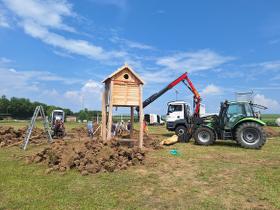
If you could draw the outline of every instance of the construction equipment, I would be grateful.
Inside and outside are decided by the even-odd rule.
[[[217,139],[230,140],[234,140],[244,148],[259,149],[265,144],[266,140],[266,135],[263,127],[266,124],[256,116],[255,108],[261,108],[266,109],[266,107],[260,106],[247,101],[234,101],[230,102],[226,101],[221,104],[219,115],[211,115],[206,117],[202,117],[201,123],[195,125],[195,129],[193,135],[196,143],[200,145],[210,145],[214,143]]]
[[[52,137],[54,137],[63,138],[65,135],[65,129],[64,124],[65,114],[63,110],[53,110],[51,116],[51,121]]]
[[[199,94],[192,82],[189,78],[187,72],[186,72],[173,81],[164,88],[158,92],[154,94],[148,98],[143,102],[143,109],[157,99],[169,90],[176,86],[181,82],[186,85],[189,90],[193,93],[193,111],[194,109],[192,116],[190,113],[190,106],[183,101],[174,101],[168,103],[168,112],[166,118],[166,125],[167,129],[171,131],[175,131],[176,135],[178,136],[178,140],[182,142],[187,142],[191,139],[192,133],[193,125],[198,123],[196,122],[200,120],[200,105],[201,99]]]
[[[189,78],[187,73],[185,73],[172,82],[162,90],[154,94],[143,102],[143,107],[145,107],[154,101],[166,92],[175,86],[180,82],[183,82],[193,94],[193,115],[190,114],[190,106],[183,101],[174,101],[168,103],[168,111],[166,119],[167,123],[166,124],[167,129],[175,132],[178,137],[178,141],[188,142],[193,136],[197,145],[210,145],[214,143],[216,139],[231,140],[237,141],[242,147],[246,148],[259,149],[266,143],[266,135],[263,128],[265,124],[256,113],[254,108],[263,109],[267,108],[260,105],[254,104],[250,101],[236,101],[230,102],[226,101],[221,104],[220,115],[210,115],[202,117],[200,115],[200,106],[201,99],[198,92]]]
[[[26,150],[28,144],[31,136],[32,132],[33,129],[37,118],[40,112],[41,118],[42,116],[44,130],[47,136],[48,140],[48,142],[52,142],[52,137],[50,133],[48,120],[45,114],[43,107],[41,105],[36,107],[27,130],[26,133],[23,145],[22,146],[23,149]]]

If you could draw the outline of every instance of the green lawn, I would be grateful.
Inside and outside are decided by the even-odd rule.
[[[213,146],[205,147],[197,146],[192,143],[186,144],[178,144],[156,151],[149,152],[144,166],[133,167],[128,170],[112,173],[106,173],[86,176],[82,176],[76,171],[70,171],[64,174],[57,172],[45,174],[46,166],[32,164],[27,166],[21,158],[41,149],[37,146],[31,146],[24,152],[17,147],[0,149],[0,209],[280,209],[280,138],[269,139],[269,140],[262,150],[245,150],[230,142],[218,142]],[[149,127],[150,132],[160,135],[168,134],[163,127]],[[178,149],[180,156],[173,156],[169,153],[169,149]]]
[[[262,117],[262,119],[267,125],[272,126],[276,126],[276,122],[275,122],[277,118],[280,118],[280,114],[263,114]]]

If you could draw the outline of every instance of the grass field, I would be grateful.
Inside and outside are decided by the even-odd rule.
[[[70,171],[63,174],[56,172],[45,174],[46,166],[33,164],[27,165],[24,160],[24,156],[35,153],[44,146],[30,146],[28,150],[24,152],[16,147],[0,149],[0,209],[280,209],[280,137],[270,139],[262,150],[245,150],[230,142],[218,142],[213,146],[205,147],[197,146],[192,143],[186,144],[178,144],[156,151],[148,152],[145,166],[136,166],[124,171],[85,176],[81,176],[77,171]],[[161,134],[163,137],[169,135],[163,127],[149,127],[150,133]],[[178,156],[173,156],[168,152],[172,149],[176,149],[180,152]]]
[[[280,118],[280,114],[263,114],[262,117],[262,119],[267,125],[272,126],[276,126],[276,119]]]

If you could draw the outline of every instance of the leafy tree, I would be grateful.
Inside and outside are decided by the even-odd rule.
[[[27,119],[31,118],[33,114],[36,107],[40,105],[44,108],[46,115],[50,116],[51,112],[56,109],[60,109],[64,110],[66,116],[67,115],[73,115],[73,112],[69,109],[53,106],[54,105],[49,106],[43,103],[37,102],[32,102],[28,99],[24,98],[19,98],[13,97],[9,100],[4,94],[0,99],[0,114],[10,114],[13,118],[20,119]]]
[[[5,114],[3,113],[8,114],[10,102],[9,101],[6,97],[7,96],[3,95],[0,100],[0,113]]]

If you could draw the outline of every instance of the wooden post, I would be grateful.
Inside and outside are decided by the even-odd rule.
[[[132,106],[133,107],[129,107],[131,108],[130,113],[130,137],[132,140],[133,136],[133,130],[134,116],[134,107]]]
[[[109,141],[107,140],[111,140],[111,136],[112,122],[112,118],[113,106],[113,102],[112,98],[114,97],[112,97],[113,91],[114,81],[111,81],[110,86],[110,91],[109,106],[109,114],[108,118],[107,133],[107,139],[105,140]]]
[[[102,129],[101,134],[103,142],[104,141],[106,141],[106,120],[107,122],[106,117],[107,113],[106,112],[106,98],[105,100],[106,94],[106,89],[105,89],[102,95]]]
[[[143,146],[143,131],[144,133],[143,128],[144,128],[143,121],[144,120],[143,117],[144,117],[143,115],[143,111],[142,96],[142,83],[139,88],[139,121],[140,125],[139,140],[139,147],[142,148]]]

